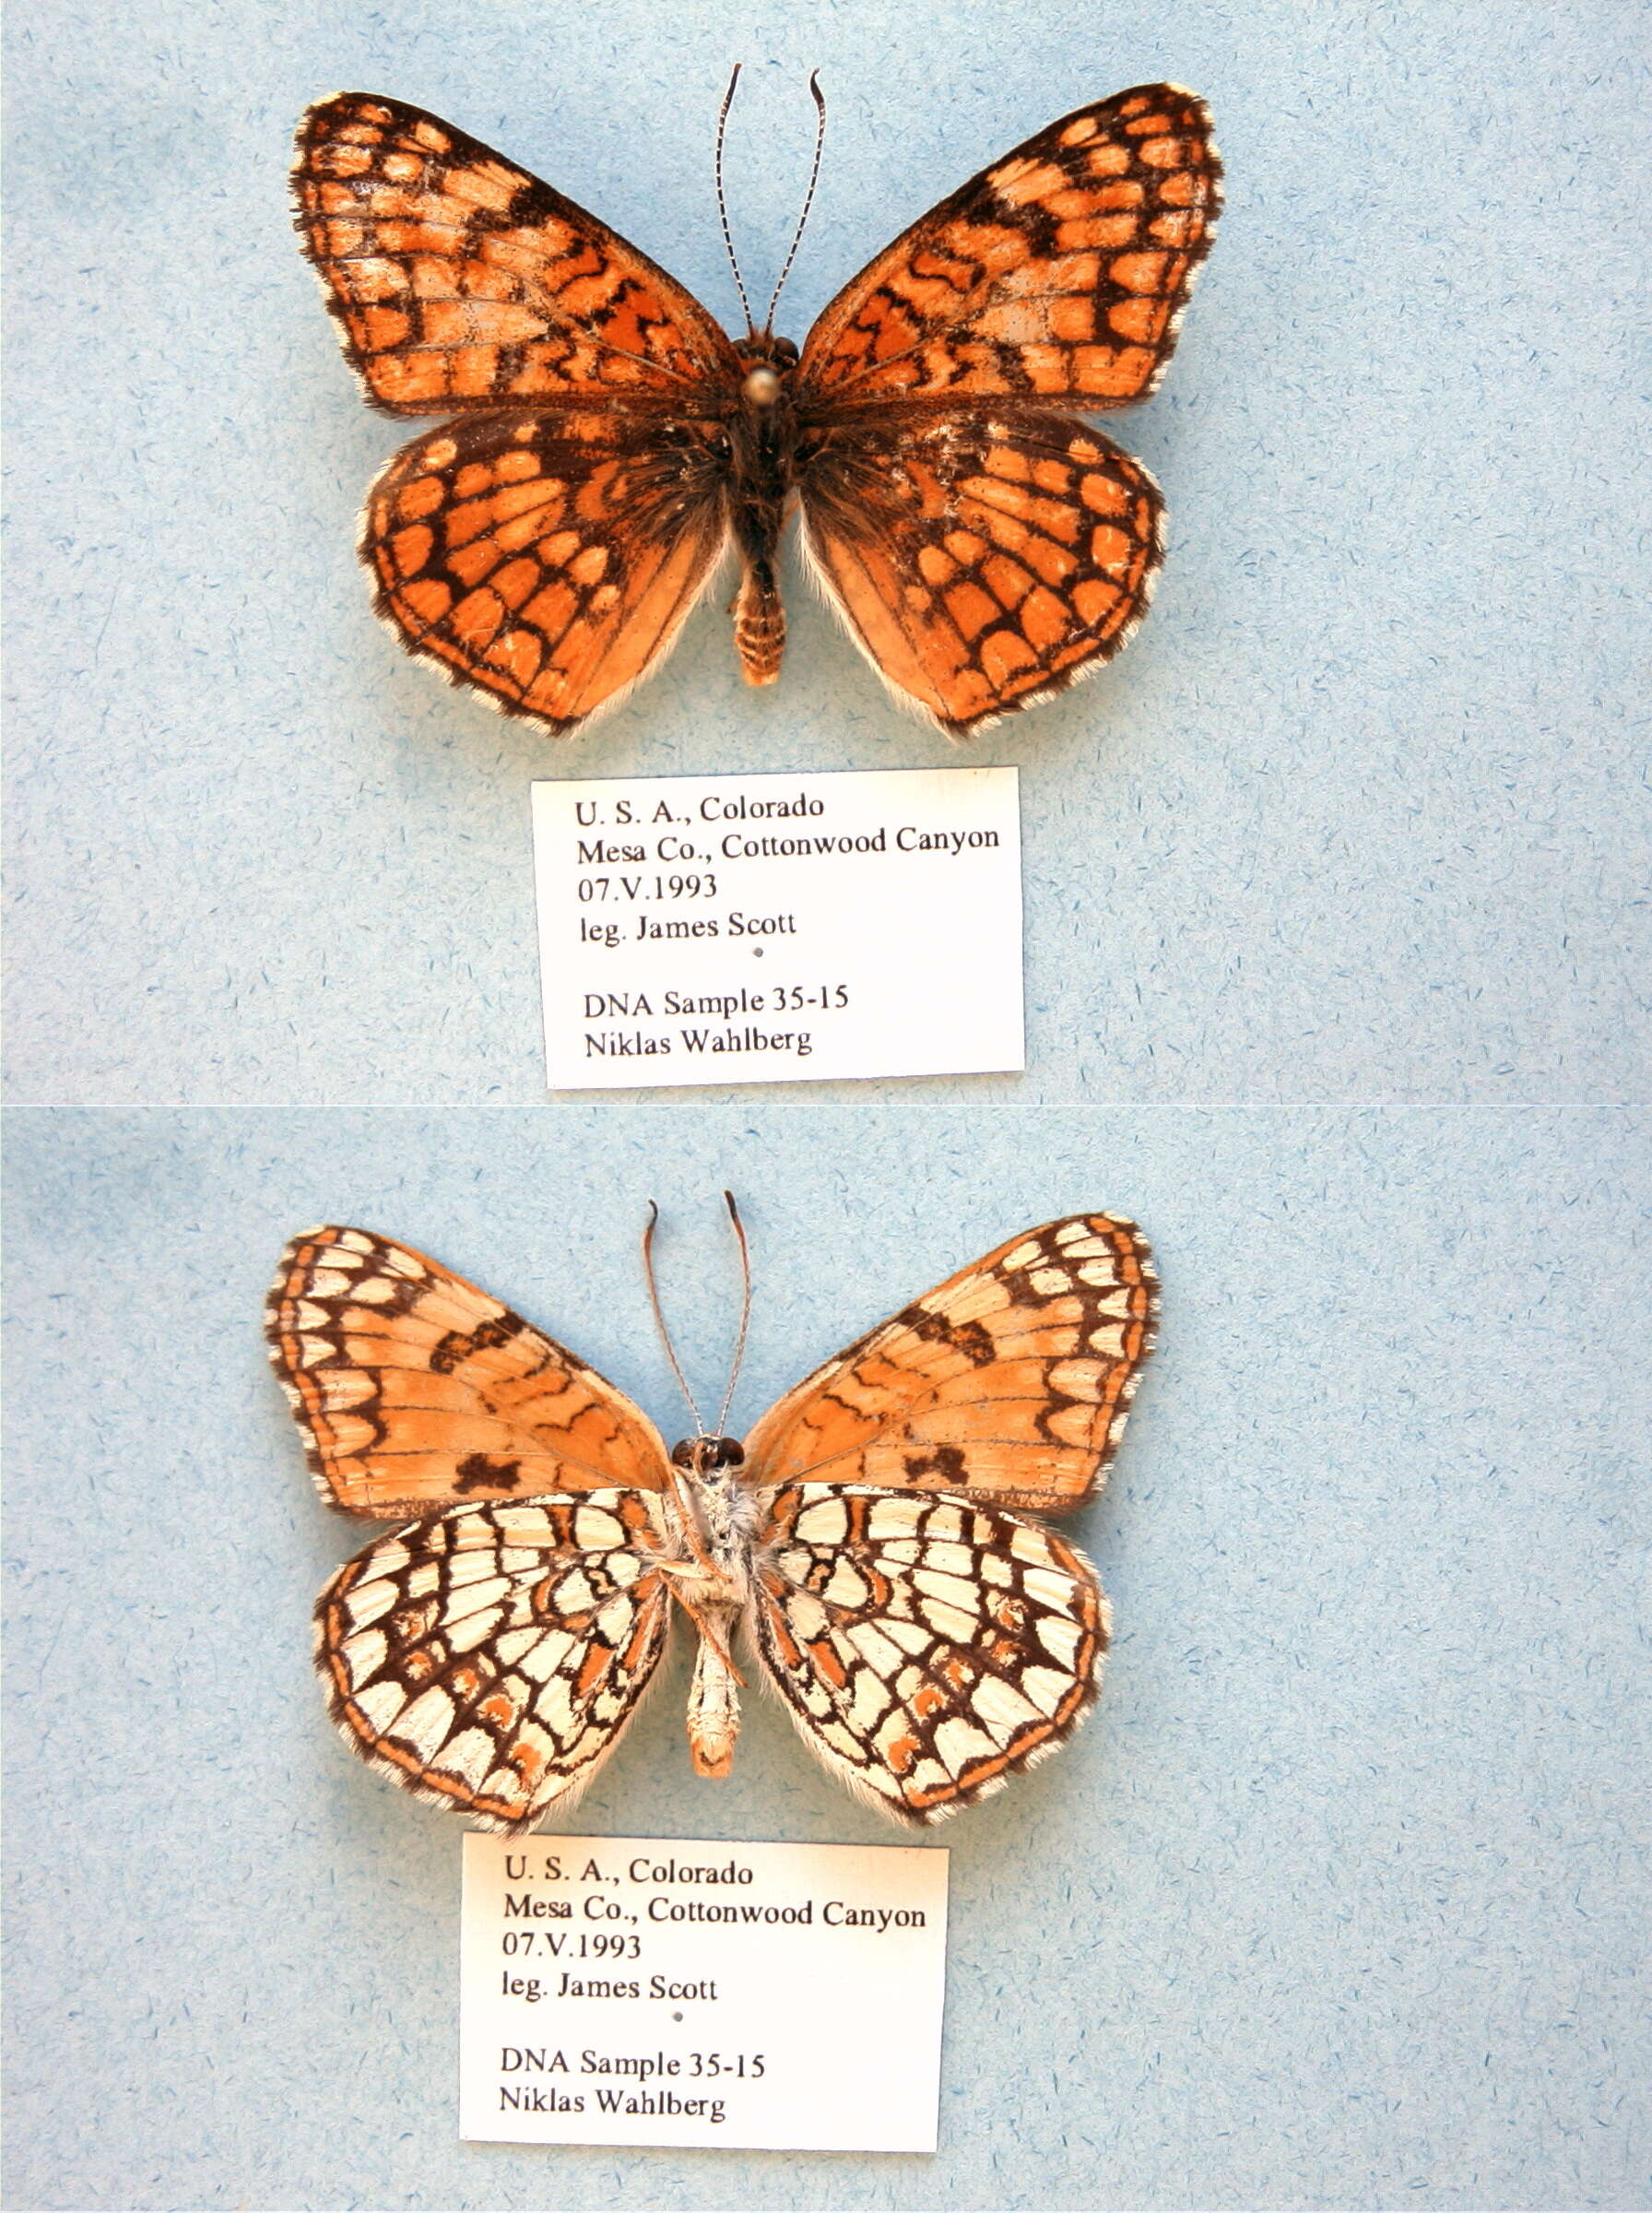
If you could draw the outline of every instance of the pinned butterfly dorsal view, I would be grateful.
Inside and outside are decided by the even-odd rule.
[[[333,1718],[351,1748],[403,1786],[495,1830],[520,1831],[582,1788],[614,1746],[653,1676],[678,1612],[699,1639],[687,1723],[697,1771],[726,1774],[754,1661],[813,1752],[857,1795],[903,1823],[929,1824],[993,1792],[1061,1745],[1095,1698],[1109,1637],[1109,1609],[1089,1560],[1039,1521],[1092,1497],[1118,1445],[1156,1313],[1155,1278],[1145,1240],[1127,1220],[1096,1213],[1052,1222],[1005,1243],[857,1340],[782,1399],[741,1443],[703,1426],[672,1449],[631,1400],[502,1304],[412,1249],[359,1228],[319,1227],[289,1245],[266,1308],[266,1336],[323,1497],[341,1511],[393,1521],[333,1577],[316,1605],[316,1656]]]
[[[555,735],[617,704],[662,657],[731,546],[741,568],[732,617],[746,680],[762,686],[778,679],[785,633],[776,567],[783,527],[796,508],[807,562],[854,640],[899,699],[956,739],[1058,692],[1119,651],[1144,613],[1162,555],[1162,499],[1142,466],[1077,417],[1126,407],[1156,386],[1219,212],[1221,171],[1204,103],[1179,87],[1151,84],[1081,108],[1044,128],[931,209],[842,289],[798,348],[766,324],[736,341],[665,270],[562,195],[447,123],[395,100],[348,92],[312,108],[301,127],[294,177],[300,234],[372,403],[396,417],[448,416],[394,457],[367,497],[360,546],[382,613],[409,650]]]

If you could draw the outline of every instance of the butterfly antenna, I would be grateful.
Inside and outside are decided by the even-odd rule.
[[[771,331],[774,314],[784,286],[796,256],[811,207],[820,172],[826,119],[826,107],[823,95],[819,86],[817,71],[810,74],[808,88],[817,108],[817,136],[810,177],[802,209],[791,244],[770,302],[765,319],[764,331]]]
[[[751,1307],[751,1274],[748,1239],[732,1193],[726,1189],[723,1193],[738,1243],[741,1260],[743,1293],[741,1317],[727,1385],[717,1419],[716,1435],[723,1436],[745,1349]]]
[[[656,1326],[673,1372],[690,1409],[698,1437],[707,1436],[700,1412],[674,1349],[666,1322],[658,1293],[651,1252],[660,1211],[651,1200],[649,1218],[643,1233],[642,1249],[647,1288]]]
[[[741,70],[741,65],[736,64],[720,108],[716,132],[714,164],[716,195],[723,235],[742,311],[746,317],[749,334],[755,331],[734,247],[726,208],[723,174],[723,159],[726,121]]]

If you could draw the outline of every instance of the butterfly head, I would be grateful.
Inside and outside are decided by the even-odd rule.
[[[745,370],[741,389],[744,399],[759,410],[773,407],[779,399],[798,357],[798,349],[791,340],[764,332],[751,334],[736,346]]]
[[[743,1463],[745,1455],[742,1445],[733,1438],[701,1435],[678,1442],[672,1450],[670,1456],[673,1464],[701,1476],[718,1475]]]

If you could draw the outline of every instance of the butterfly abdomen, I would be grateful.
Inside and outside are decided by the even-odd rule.
[[[771,563],[765,561],[748,565],[733,607],[735,640],[745,680],[753,687],[772,684],[779,679],[784,655],[786,620]]]

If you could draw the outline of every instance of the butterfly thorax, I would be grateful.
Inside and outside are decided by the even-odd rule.
[[[742,580],[733,606],[737,648],[747,682],[760,687],[777,680],[784,653],[785,623],[774,570],[777,548],[794,488],[796,420],[791,388],[798,350],[791,341],[766,332],[751,334],[735,348],[744,371],[737,409],[729,426],[729,523],[742,561]]]

